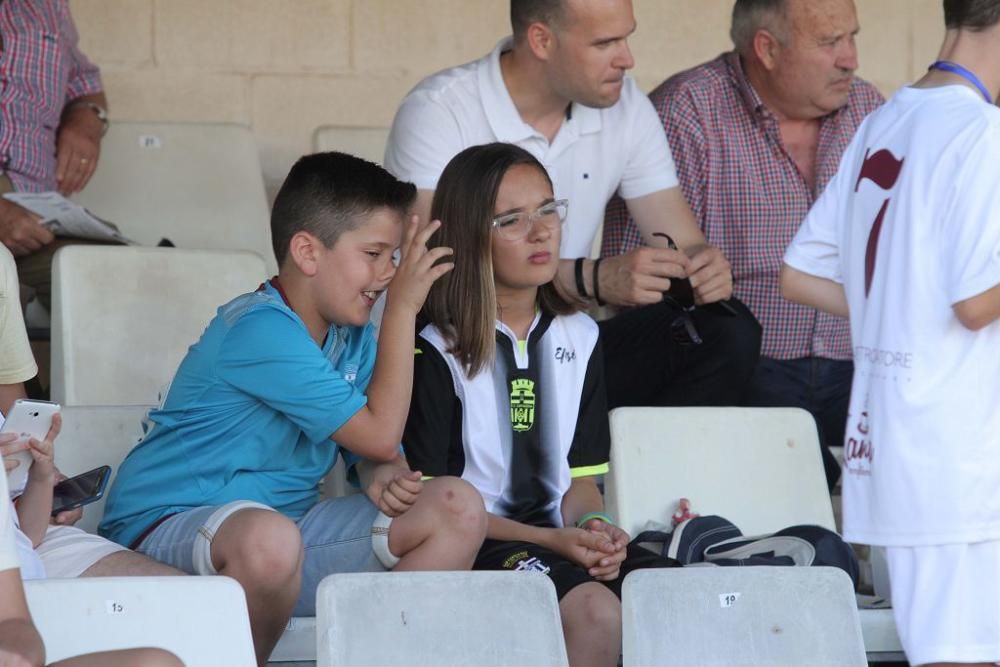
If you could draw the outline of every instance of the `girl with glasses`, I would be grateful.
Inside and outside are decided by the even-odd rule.
[[[610,438],[597,324],[562,297],[554,286],[567,201],[555,199],[548,173],[534,157],[515,145],[497,143],[467,149],[456,156],[443,171],[432,204],[432,217],[443,223],[433,242],[453,248],[455,268],[432,287],[423,310],[416,348],[413,398],[403,441],[409,464],[427,476],[456,475],[473,484],[483,496],[488,514],[487,538],[476,559],[474,569],[539,571],[551,577],[558,595],[571,665],[617,665],[621,639],[620,582],[635,567],[670,566],[674,562],[629,544],[629,536],[605,514],[596,478],[608,470]]]

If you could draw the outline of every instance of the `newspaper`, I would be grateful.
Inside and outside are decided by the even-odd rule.
[[[67,199],[56,191],[31,193],[23,192],[4,193],[3,197],[41,217],[40,223],[47,227],[54,235],[130,245],[138,245],[133,241],[122,235],[115,225],[95,216],[80,205]]]

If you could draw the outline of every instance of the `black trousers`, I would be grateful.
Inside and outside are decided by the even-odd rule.
[[[734,406],[743,404],[760,354],[762,329],[753,314],[739,300],[731,299],[729,303],[737,313],[733,316],[717,305],[698,307],[690,315],[703,342],[699,344],[678,342],[670,327],[681,313],[679,309],[665,302],[628,310],[599,323],[604,353],[608,409],[625,406]]]

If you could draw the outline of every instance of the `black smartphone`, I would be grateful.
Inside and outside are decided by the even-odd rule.
[[[71,478],[66,479],[56,484],[53,490],[53,516],[61,512],[68,511],[99,500],[103,495],[111,474],[110,466],[105,465]]]

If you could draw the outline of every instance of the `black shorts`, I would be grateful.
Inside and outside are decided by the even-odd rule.
[[[536,571],[546,574],[555,585],[557,596],[560,600],[575,587],[595,580],[583,567],[539,545],[523,542],[506,542],[486,539],[473,564],[473,570],[493,570]],[[627,555],[621,566],[619,576],[613,581],[601,582],[620,598],[622,582],[627,574],[634,570],[648,568],[680,567],[680,562],[656,554],[644,548],[630,544],[627,548]]]

